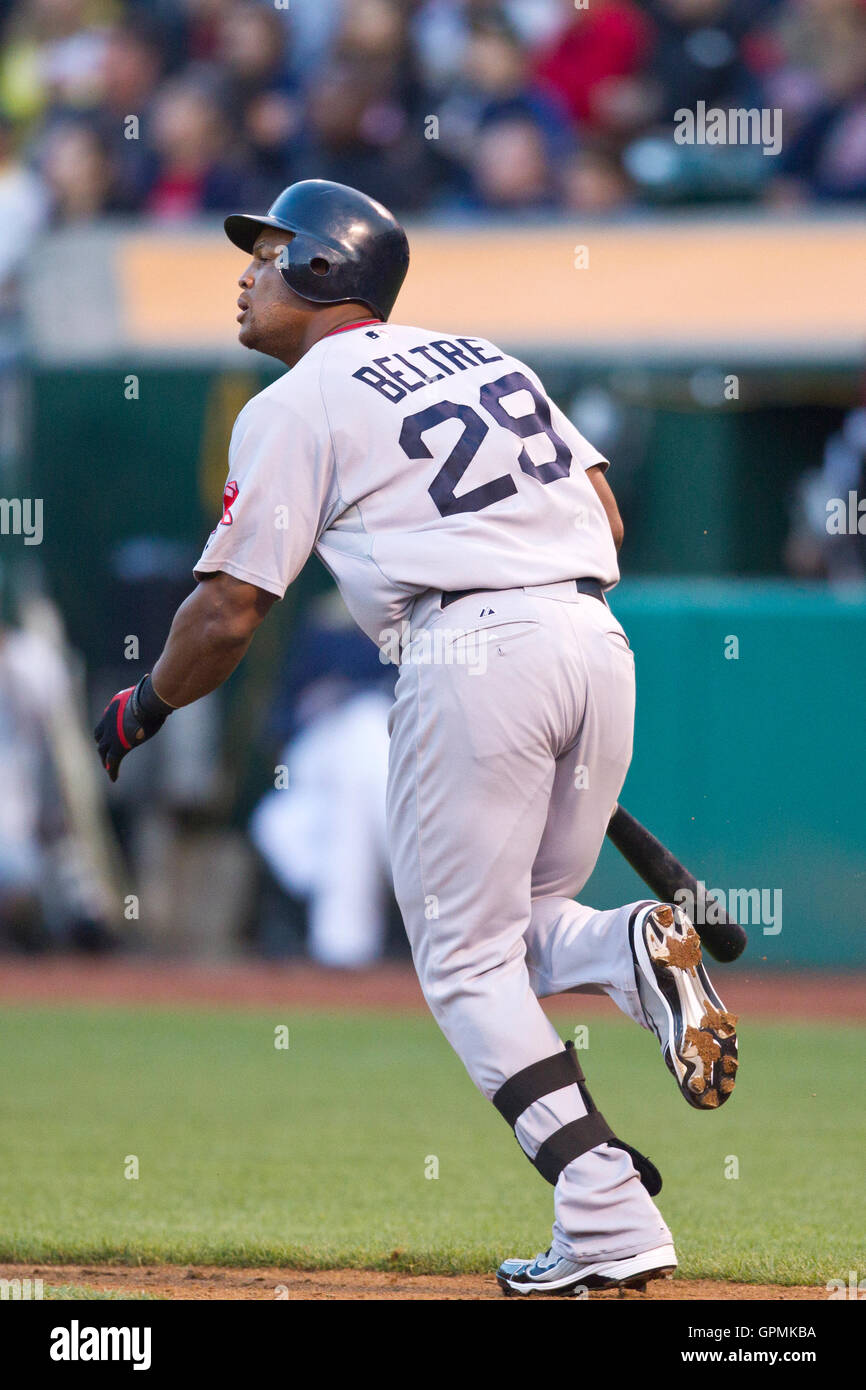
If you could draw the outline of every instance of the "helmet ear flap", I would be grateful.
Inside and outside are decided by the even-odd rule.
[[[280,265],[281,273],[285,282],[293,292],[313,303],[325,304],[343,301],[356,297],[350,292],[343,292],[347,272],[351,273],[351,263],[346,255],[304,232],[297,232],[285,248]]]

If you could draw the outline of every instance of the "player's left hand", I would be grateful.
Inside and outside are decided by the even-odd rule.
[[[154,736],[162,726],[172,709],[154,691],[148,674],[136,686],[118,692],[107,705],[100,721],[94,731],[100,758],[112,782],[116,782],[121,762],[128,752]]]

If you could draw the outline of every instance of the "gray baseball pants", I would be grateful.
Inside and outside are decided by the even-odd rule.
[[[627,929],[633,906],[598,912],[573,901],[593,870],[631,759],[635,697],[633,656],[622,628],[606,605],[564,583],[465,596],[443,609],[439,593],[422,594],[414,608],[390,719],[388,829],[395,888],[424,994],[439,1026],[488,1100],[515,1074],[563,1049],[562,1041],[539,1005],[539,998],[566,991],[607,992],[632,1019],[646,1027],[639,1005]],[[632,1255],[672,1241],[668,1229],[625,1152],[603,1143],[566,1164],[555,1183],[554,1252],[581,1262]],[[518,1141],[531,1159],[549,1136],[587,1112],[579,1088],[573,1084],[547,1094],[525,1109],[514,1126]]]

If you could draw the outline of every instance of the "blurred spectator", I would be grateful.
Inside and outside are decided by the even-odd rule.
[[[771,9],[766,21],[747,36],[744,46],[751,67],[762,79],[768,104],[783,108],[786,136],[793,136],[818,109],[856,87],[857,77],[852,84],[849,74],[863,71],[863,56],[866,49],[866,10],[860,0],[796,0]]]
[[[88,847],[74,823],[67,766],[65,779],[60,770],[63,753],[56,734],[61,721],[67,726],[78,718],[71,674],[60,651],[38,631],[21,629],[11,618],[8,593],[0,573],[0,787],[0,946],[14,945],[27,951],[42,950],[53,942],[93,950],[109,949],[116,942],[105,918],[106,894]],[[71,733],[63,734],[68,749]]]
[[[554,205],[554,186],[542,134],[537,124],[527,117],[507,116],[483,126],[478,136],[473,169],[475,197],[479,204],[489,209],[517,211],[549,208]]]
[[[308,92],[308,133],[302,175],[326,178],[357,185],[399,212],[427,205],[433,189],[435,156],[424,137],[424,104],[416,78],[405,8],[394,0],[356,0],[344,11],[342,24],[335,36],[331,64],[311,82]]]
[[[194,216],[209,211],[221,211],[236,207],[242,198],[243,172],[238,155],[230,156],[232,133],[224,121],[220,106],[215,96],[196,80],[180,78],[172,81],[159,92],[154,109],[152,138],[156,156],[156,170],[145,201],[146,211],[157,218],[170,219]]]
[[[776,8],[769,21],[746,40],[751,64],[763,82],[766,103],[783,110],[784,130],[783,152],[773,171],[770,198],[779,206],[802,203],[809,199],[862,200],[866,195],[866,9],[860,0],[799,0]]]
[[[308,908],[307,951],[316,962],[332,967],[355,968],[373,963],[383,952],[387,922],[388,864],[385,815],[388,744],[387,722],[390,700],[376,691],[352,691],[336,683],[332,689],[318,688],[316,703],[295,740],[279,756],[287,771],[287,787],[270,792],[255,811],[250,827],[252,839],[279,884],[288,893],[306,901]],[[275,943],[260,942],[268,954]]]
[[[392,701],[393,678],[380,663],[375,647],[354,628],[338,594],[332,593],[315,603],[294,647],[289,671],[278,697],[282,722],[290,716],[294,732],[279,756],[275,789],[267,793],[255,810],[250,826],[252,839],[284,894],[306,901],[308,913],[307,948],[314,960],[330,967],[355,968],[373,963],[384,951],[390,872],[386,846],[387,720]],[[285,952],[285,932],[272,925],[259,943],[267,955]]]
[[[817,46],[821,93],[783,151],[779,171],[788,200],[820,199],[849,200],[866,198],[866,9],[861,5],[853,6],[850,0],[812,0],[811,8],[827,18],[831,41],[825,37]]]
[[[248,101],[265,92],[280,92],[293,89],[294,84],[289,75],[287,29],[284,12],[267,9],[257,0],[245,0],[231,7],[220,22],[215,59],[224,72],[225,95],[231,109],[243,113]]]
[[[438,93],[444,90],[459,77],[473,28],[484,21],[503,20],[515,35],[527,56],[537,47],[553,40],[574,14],[572,0],[495,0],[422,0],[413,17],[412,29],[421,72],[431,90]]]
[[[0,116],[0,320],[15,307],[15,275],[24,257],[29,253],[33,236],[47,216],[47,197],[42,182],[18,157],[15,151],[14,129],[10,121]]]
[[[609,214],[628,206],[634,196],[632,186],[617,156],[599,147],[583,149],[570,158],[562,169],[560,182],[564,204],[567,209],[589,214]]]
[[[763,5],[752,0],[652,0],[649,9],[655,29],[655,37],[650,56],[650,71],[658,89],[659,119],[670,123],[679,108],[694,109],[700,99],[707,107],[750,106],[762,104],[760,86],[741,52],[743,37],[760,16]]]
[[[11,942],[28,948],[40,943],[44,933],[39,885],[43,874],[43,856],[40,838],[40,818],[46,751],[38,705],[33,706],[39,692],[32,689],[34,652],[28,650],[25,638],[8,626],[0,626],[0,781],[4,787],[0,804],[0,940],[4,946]]]
[[[821,468],[809,471],[800,479],[793,498],[791,526],[785,549],[785,563],[790,572],[803,577],[827,576],[831,583],[842,585],[866,585],[866,406],[849,411],[839,431],[828,439]]]
[[[320,76],[309,96],[307,137],[298,172],[301,177],[317,177],[358,186],[399,213],[425,206],[429,202],[434,182],[432,161],[425,148],[421,118],[411,122],[409,112],[397,94],[371,80],[371,73],[346,61],[334,64]]]
[[[132,211],[140,205],[145,195],[152,167],[152,156],[149,141],[155,95],[165,67],[162,31],[145,20],[137,20],[126,24],[114,26],[108,35],[101,74],[101,99],[95,115],[95,125],[111,164],[117,205],[124,210]],[[136,124],[130,124],[129,117],[135,118]]]
[[[496,207],[529,206],[536,195],[542,207],[550,203],[553,187],[550,169],[573,151],[573,138],[567,113],[559,100],[546,94],[531,80],[529,58],[515,28],[499,10],[481,10],[468,24],[461,62],[448,93],[444,95],[439,106],[441,147],[445,156],[472,173],[472,200],[479,205]],[[490,167],[490,159],[512,148],[521,167],[515,171],[514,189],[508,192],[509,172]],[[529,164],[536,166],[536,177],[526,180]],[[458,192],[462,185],[459,174],[451,179]],[[525,194],[517,186],[526,183]]]
[[[776,202],[802,202],[809,199],[841,201],[866,199],[866,80],[857,92],[838,102],[825,104],[817,110],[782,157],[780,175],[773,191]]]
[[[289,21],[292,37],[292,73],[298,81],[306,80],[323,66],[329,54],[345,8],[345,0],[316,0],[316,4],[293,4],[284,15]]]
[[[93,220],[102,215],[120,210],[115,196],[112,167],[104,146],[97,133],[90,125],[80,121],[60,124],[52,128],[44,143],[42,173],[51,199],[53,220],[61,225]]]
[[[216,58],[219,47],[221,30],[233,7],[234,0],[173,0],[174,8],[182,11],[185,22],[186,56],[190,61],[203,62]]]
[[[0,106],[18,119],[30,121],[47,111],[74,111],[88,108],[97,100],[107,38],[106,24],[112,13],[109,1],[90,3],[86,0],[28,0],[13,8],[5,30],[0,68]]]
[[[245,173],[245,196],[250,207],[271,202],[275,191],[292,180],[291,146],[300,136],[304,115],[300,92],[290,73],[289,31],[286,12],[264,7],[258,0],[234,5],[222,18],[219,26],[216,58],[223,75],[221,98],[224,109],[235,112],[235,119],[244,148],[242,157]]]
[[[643,12],[628,0],[593,0],[587,8],[578,10],[567,29],[537,60],[536,75],[543,86],[560,97],[574,120],[589,126],[605,125],[605,105],[614,99],[618,85],[640,71],[647,61],[652,44],[652,28]]]

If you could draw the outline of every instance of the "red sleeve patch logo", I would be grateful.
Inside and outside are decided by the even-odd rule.
[[[236,481],[229,481],[226,485],[223,496],[223,515],[218,525],[227,526],[233,524],[233,518],[231,509],[238,496],[239,486]]]

